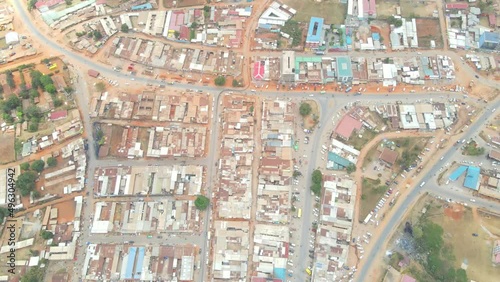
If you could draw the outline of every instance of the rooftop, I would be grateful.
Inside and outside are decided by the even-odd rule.
[[[309,25],[308,30],[306,41],[307,42],[319,42],[321,39],[323,26],[324,20],[323,18],[313,17],[311,17]]]
[[[335,133],[341,137],[345,139],[349,139],[354,131],[359,131],[362,127],[362,122],[358,120],[349,115],[345,115],[338,124],[335,130]]]

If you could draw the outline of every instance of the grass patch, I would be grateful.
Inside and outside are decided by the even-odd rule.
[[[325,19],[325,23],[330,24],[343,24],[344,22],[347,11],[347,4],[342,4],[335,0],[324,0],[321,2],[317,2],[314,0],[284,0],[283,3],[295,9],[298,13],[292,18],[299,22],[309,22],[311,17],[320,17]]]
[[[485,153],[485,149],[482,147],[478,146],[478,144],[474,141],[470,141],[469,143],[465,145],[462,151],[463,156],[464,155],[475,156],[479,156],[484,154]]]
[[[360,220],[362,221],[376,205],[379,200],[389,188],[385,185],[381,185],[382,180],[378,179],[363,178],[362,183],[362,197],[361,195],[362,202],[360,214]]]
[[[364,147],[364,145],[371,141],[373,139],[374,139],[377,134],[376,132],[368,129],[364,129],[363,133],[359,133],[351,136],[347,143],[348,144],[354,147],[355,149],[360,150]]]

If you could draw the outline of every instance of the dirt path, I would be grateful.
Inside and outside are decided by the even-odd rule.
[[[16,217],[20,217],[25,215],[26,214],[31,213],[38,209],[42,209],[46,207],[71,200],[78,196],[84,196],[85,192],[81,191],[81,192],[74,193],[62,196],[62,197],[55,200],[51,200],[45,203],[37,205],[32,205],[27,209],[22,211],[15,214]]]

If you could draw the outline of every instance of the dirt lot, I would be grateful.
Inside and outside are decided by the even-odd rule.
[[[198,6],[203,5],[207,2],[204,0],[176,0],[178,1],[172,0],[162,0],[163,2],[164,7],[172,8],[173,7],[183,7]],[[176,6],[172,4],[175,2],[177,2]]]
[[[438,19],[431,19],[427,18],[425,19],[416,19],[419,47],[426,48],[430,48],[430,40],[434,40],[436,44],[436,48],[443,48],[442,37],[440,27]]]
[[[465,261],[467,265],[467,275],[469,280],[482,281],[494,281],[496,277],[500,277],[500,268],[493,267],[491,261],[491,253],[494,240],[500,238],[500,218],[479,213],[475,210],[456,203],[450,204],[427,195],[419,200],[412,210],[410,215],[402,222],[417,222],[422,214],[422,209],[428,205],[432,208],[427,210],[426,215],[428,219],[442,227],[444,231],[443,237],[445,246],[450,246],[454,257],[453,264],[454,268],[460,268]],[[405,270],[411,273],[417,269],[423,269],[418,265]],[[473,236],[473,232],[479,235],[477,237]],[[395,237],[399,238],[400,234],[396,234]],[[398,228],[402,230],[404,224]],[[415,265],[414,261],[410,264]]]
[[[15,143],[14,132],[10,132],[8,133],[4,133],[0,134],[0,154],[2,157],[0,163],[2,164],[9,163],[15,161],[15,150],[14,145]]]
[[[410,0],[389,0],[387,1],[377,1],[376,5],[377,13],[377,17],[382,18],[386,18],[393,15],[396,15],[396,7],[401,7],[401,16],[406,18],[417,17],[431,17],[433,12],[436,8],[436,4],[431,1],[424,1],[424,3],[419,2]]]
[[[341,24],[344,22],[347,10],[347,4],[342,4],[335,0],[324,0],[319,3],[314,0],[283,0],[282,2],[287,5],[297,10],[297,14],[292,19],[301,22],[309,22],[312,16],[325,18],[325,23],[330,24]]]

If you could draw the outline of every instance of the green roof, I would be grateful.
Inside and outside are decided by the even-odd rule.
[[[341,56],[336,58],[337,69],[337,73],[339,78],[346,77],[352,78],[353,76],[352,67],[350,57],[345,56]]]

